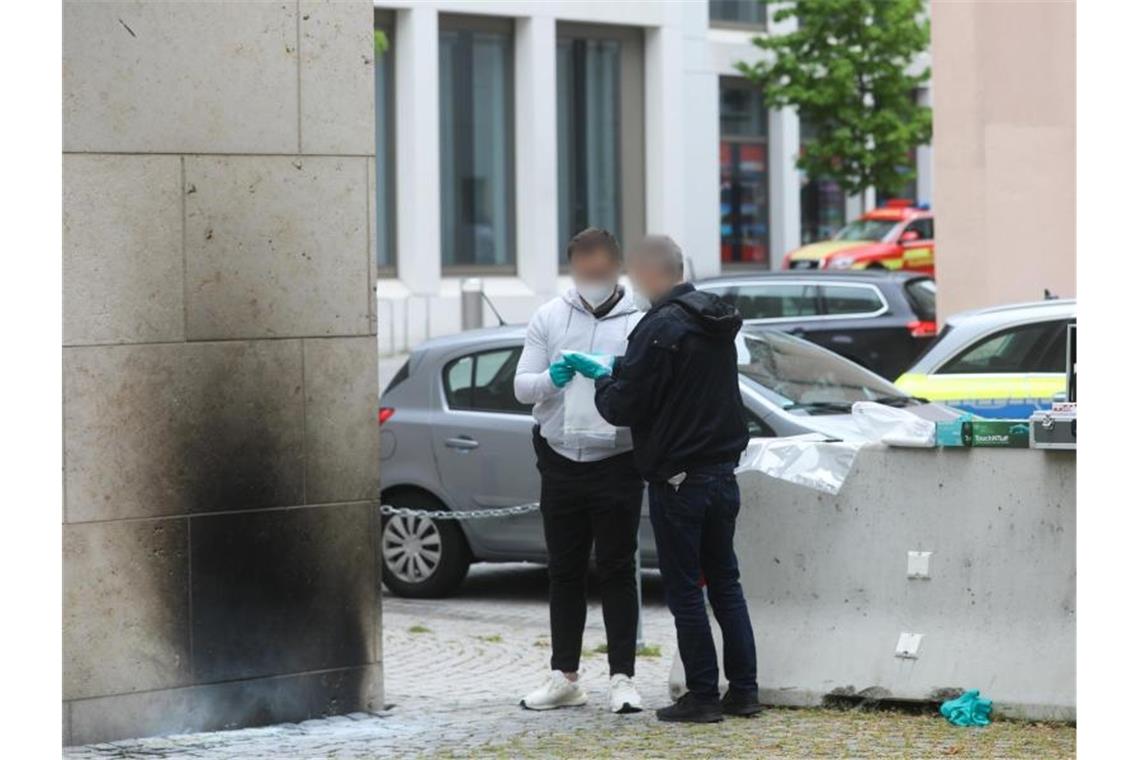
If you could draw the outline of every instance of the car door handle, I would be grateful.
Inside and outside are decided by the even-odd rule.
[[[454,438],[445,439],[445,445],[449,448],[461,450],[470,450],[478,448],[479,442],[469,436],[462,435]]]

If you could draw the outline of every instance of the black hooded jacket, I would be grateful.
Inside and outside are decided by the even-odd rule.
[[[747,426],[738,384],[737,357],[734,339],[743,322],[735,308],[713,294],[697,290],[689,283],[680,284],[649,310],[629,336],[626,355],[615,360],[612,376],[597,379],[595,402],[600,415],[612,424],[631,427],[636,467],[647,481],[659,481],[701,465],[737,461],[748,442]]]

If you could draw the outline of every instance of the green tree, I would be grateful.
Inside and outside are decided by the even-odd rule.
[[[896,193],[916,175],[909,165],[909,153],[919,145],[929,143],[932,134],[931,109],[914,102],[914,90],[931,76],[929,68],[913,74],[907,70],[929,43],[930,24],[921,0],[785,0],[774,16],[776,22],[795,17],[798,28],[785,34],[758,36],[752,42],[765,53],[757,64],[736,63],[738,70],[763,89],[765,103],[772,108],[796,107],[800,117],[814,125],[818,138],[805,144],[796,165],[812,178],[833,177],[847,194],[857,194],[873,187],[886,194]]]

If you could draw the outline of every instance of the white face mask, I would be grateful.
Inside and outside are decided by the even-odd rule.
[[[647,311],[652,307],[652,303],[649,298],[639,291],[634,290],[631,296],[632,302],[635,308],[641,311]]]
[[[607,301],[614,293],[616,286],[616,282],[575,282],[575,287],[580,297],[592,308],[596,309]]]

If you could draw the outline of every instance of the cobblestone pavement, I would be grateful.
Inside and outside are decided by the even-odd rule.
[[[616,717],[605,710],[608,671],[605,654],[596,651],[605,640],[598,598],[592,593],[584,644],[583,677],[591,701],[586,707],[538,713],[521,710],[517,700],[545,676],[549,655],[544,569],[529,565],[476,566],[458,596],[441,602],[384,597],[384,652],[387,710],[382,714],[359,714],[260,728],[145,739],[69,748],[65,755],[76,760],[141,757],[248,758],[485,757],[878,757],[1072,757],[1075,752],[1075,728],[1000,722],[981,730],[955,729],[939,718],[816,710],[772,710],[754,720],[734,720],[714,726],[674,726],[657,723],[650,712]],[[648,706],[667,704],[667,677],[675,646],[671,617],[663,605],[658,575],[646,572],[643,640],[660,655],[638,657],[637,681]]]

